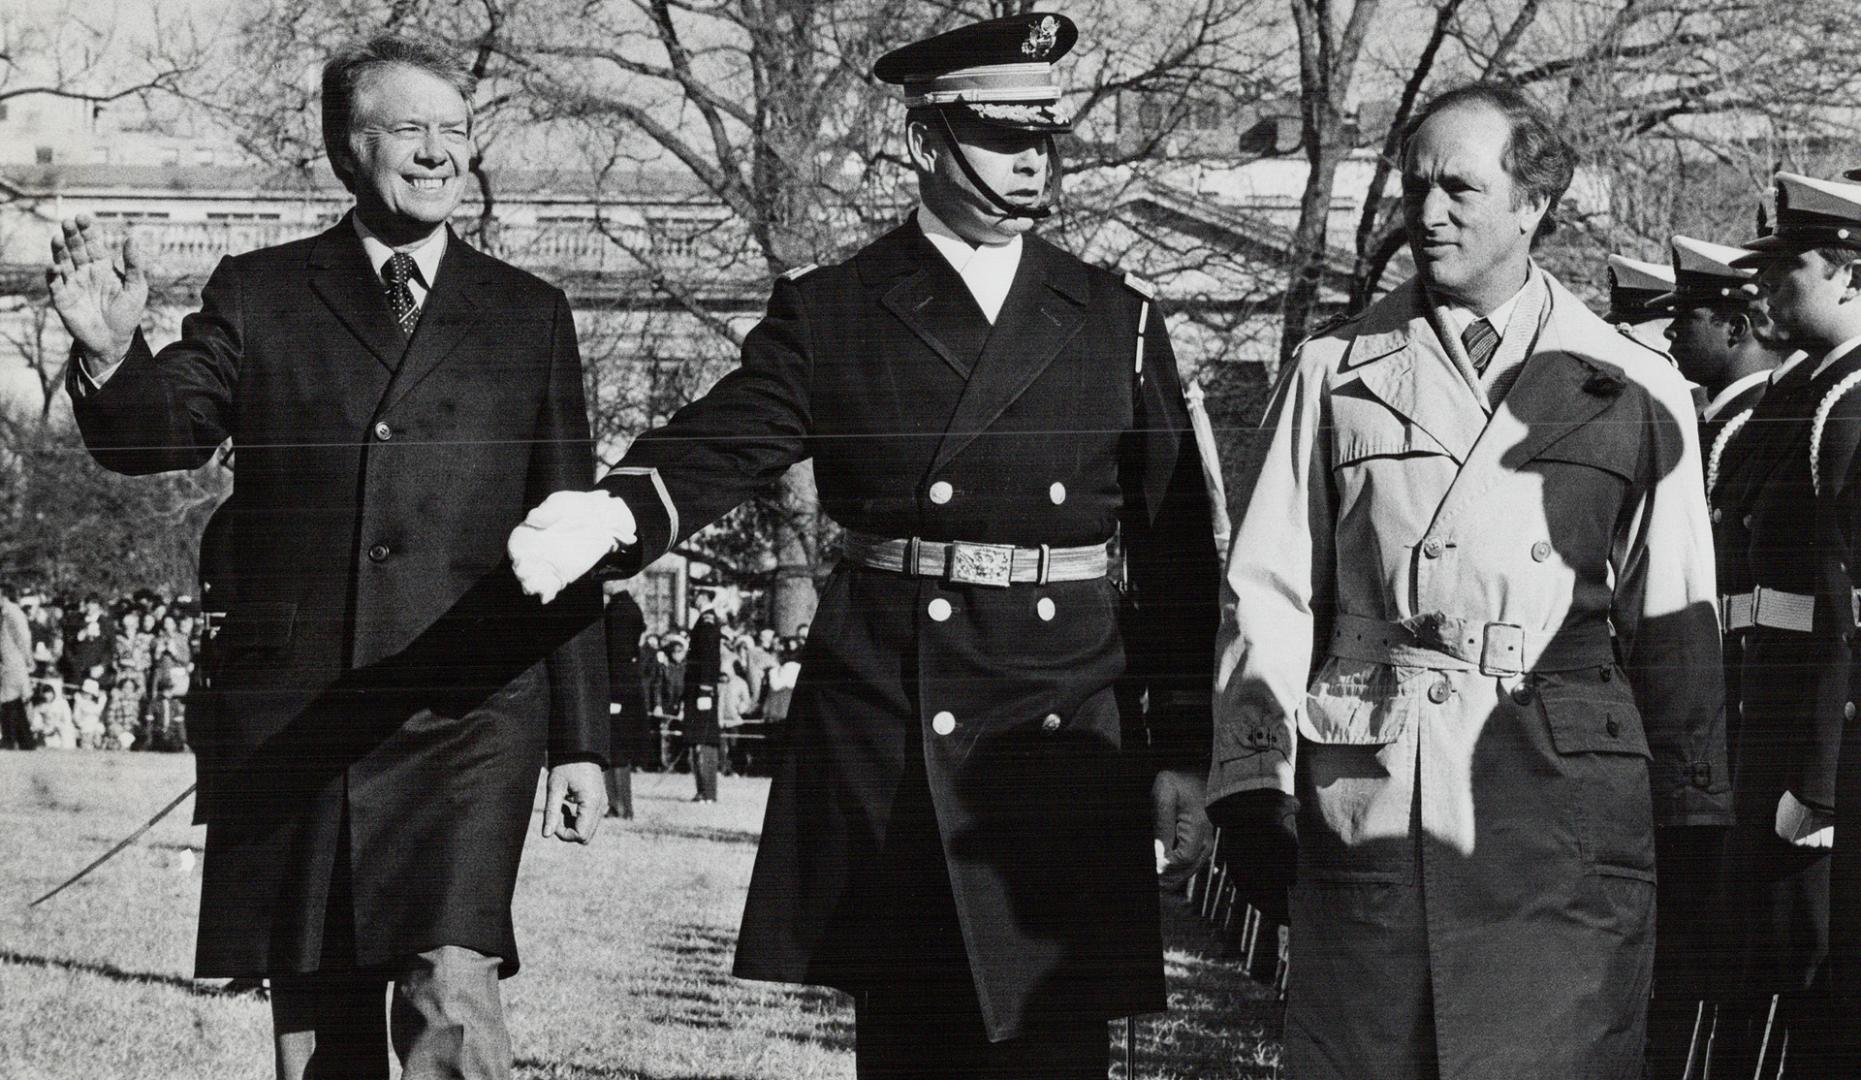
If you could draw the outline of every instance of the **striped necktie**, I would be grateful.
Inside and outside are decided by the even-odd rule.
[[[1478,318],[1472,322],[1462,334],[1462,342],[1468,357],[1477,373],[1483,374],[1499,346],[1499,334],[1485,318]]]
[[[414,259],[406,253],[395,252],[383,267],[382,272],[390,305],[404,336],[411,337],[420,318],[421,310],[412,293],[408,283],[418,275]]]

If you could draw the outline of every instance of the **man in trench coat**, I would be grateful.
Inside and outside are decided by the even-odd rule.
[[[581,585],[548,609],[523,596],[503,559],[503,540],[528,507],[554,489],[589,483],[593,471],[576,338],[561,292],[468,246],[444,226],[468,180],[471,73],[444,49],[387,35],[343,50],[324,67],[323,111],[331,165],[357,198],[355,210],[319,236],[223,260],[177,341],[153,356],[139,331],[147,280],[132,240],[119,267],[85,218],[66,224],[51,273],[53,301],[80,348],[70,383],[80,430],[101,465],[134,475],[200,466],[229,438],[239,461],[233,494],[217,512],[210,573],[238,583],[213,634],[200,768],[207,828],[196,975],[270,978],[280,1076],[387,1077],[389,1053],[388,985],[393,984],[392,1042],[407,1077],[506,1077],[512,1062],[496,981],[519,968],[510,905],[541,768],[550,766],[545,833],[586,841],[605,807],[600,771],[607,752],[606,683],[597,590]]]
[[[832,985],[854,993],[860,1076],[1104,1078],[1108,1019],[1165,1006],[1153,835],[1176,873],[1198,863],[1207,831],[1200,804],[1218,565],[1201,465],[1163,319],[1145,288],[1077,260],[1027,231],[1052,202],[1050,135],[1067,127],[1051,68],[1077,33],[1064,16],[1035,12],[965,27],[887,55],[876,76],[905,83],[907,140],[924,203],[907,221],[839,265],[793,273],[777,282],[766,317],[745,341],[742,365],[663,428],[640,437],[598,493],[559,493],[511,540],[519,571],[544,592],[588,569],[620,539],[623,569],[639,567],[810,456],[825,512],[847,529],[846,552],[823,592],[801,661],[738,945],[736,973],[747,978]],[[1131,589],[1120,593],[1107,543],[1118,536]],[[638,521],[603,525],[618,503]]]
[[[1713,571],[1689,391],[1669,365],[1592,314],[1529,256],[1572,172],[1572,155],[1546,117],[1514,90],[1483,87],[1446,93],[1419,114],[1403,155],[1405,216],[1419,272],[1356,319],[1301,346],[1268,407],[1268,457],[1230,554],[1219,652],[1211,815],[1256,854],[1257,879],[1287,881],[1296,825],[1286,1072],[1303,1080],[1555,1080],[1639,1078],[1653,950],[1656,825],[1719,824],[1727,815]]]

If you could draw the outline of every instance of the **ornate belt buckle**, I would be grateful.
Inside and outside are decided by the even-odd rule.
[[[1013,545],[964,543],[959,541],[950,543],[947,576],[952,583],[1000,587],[1010,586],[1014,551]]]

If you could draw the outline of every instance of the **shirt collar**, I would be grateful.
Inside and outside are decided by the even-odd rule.
[[[927,206],[921,202],[916,213],[920,229],[959,274],[963,274],[973,262],[1015,265],[1018,261],[1022,246],[1022,237],[1018,234],[1006,243],[997,245],[973,245],[961,237]]]
[[[420,273],[422,285],[430,290],[437,279],[439,267],[446,249],[449,228],[442,226],[427,237],[408,247],[401,249],[412,257]],[[379,278],[385,265],[396,250],[372,233],[357,214],[351,213],[351,220],[364,248],[371,266]]]
[[[1512,313],[1532,279],[1535,269],[1535,265],[1528,270],[1526,282],[1507,300],[1482,316],[1462,305],[1445,299],[1440,301],[1440,307],[1452,330],[1463,337],[1467,329],[1476,319],[1484,317],[1497,334],[1503,338]]]
[[[1700,416],[1703,421],[1712,421],[1732,401],[1751,388],[1771,378],[1773,369],[1763,369],[1749,374],[1740,378],[1720,391],[1701,411]]]
[[[1857,336],[1840,343],[1821,358],[1812,372],[1811,377],[1816,378],[1835,361],[1861,345],[1861,336]]]

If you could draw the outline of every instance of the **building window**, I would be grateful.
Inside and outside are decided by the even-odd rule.
[[[35,147],[35,159],[37,164],[45,165],[52,164],[54,160],[54,152],[52,147],[43,145]]]
[[[8,106],[4,103],[0,103],[0,122],[4,122],[8,120],[9,116]]]

